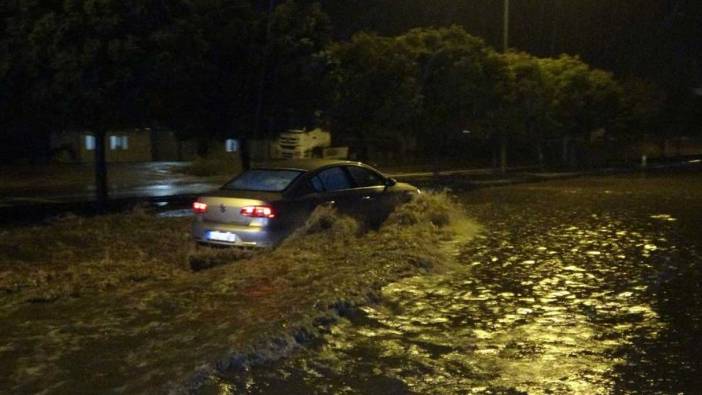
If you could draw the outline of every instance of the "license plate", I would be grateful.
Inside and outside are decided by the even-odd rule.
[[[209,231],[207,234],[207,239],[217,241],[221,241],[233,243],[236,243],[240,241],[240,238],[234,233],[229,232],[213,231]]]

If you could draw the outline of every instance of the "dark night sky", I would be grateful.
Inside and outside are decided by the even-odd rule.
[[[685,81],[688,86],[702,86],[702,38],[702,0],[510,0],[510,46],[541,56],[553,56],[562,53],[577,54],[595,66],[614,71],[621,75],[631,74],[649,78],[668,84]],[[330,15],[339,38],[347,37],[354,31],[365,29],[388,35],[398,34],[417,26],[460,24],[470,33],[481,37],[496,48],[501,46],[503,0],[354,0],[336,1],[326,0],[322,5]]]

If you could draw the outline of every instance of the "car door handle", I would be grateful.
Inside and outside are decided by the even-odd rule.
[[[366,196],[362,196],[362,200],[371,200],[375,199],[373,197],[369,195],[364,195]]]
[[[330,201],[326,201],[321,204],[323,207],[332,208],[335,206],[336,202],[333,200],[328,200]]]

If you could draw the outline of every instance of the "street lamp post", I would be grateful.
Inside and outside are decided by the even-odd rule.
[[[500,130],[499,135],[499,149],[500,171],[502,174],[506,173],[507,167],[507,130]],[[503,7],[503,53],[507,52],[509,45],[509,0],[504,0]]]
[[[507,52],[509,44],[509,0],[504,0],[503,13],[503,52]]]

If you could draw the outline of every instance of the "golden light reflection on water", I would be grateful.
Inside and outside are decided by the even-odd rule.
[[[383,305],[363,308],[364,318],[361,324],[345,321],[334,327],[322,350],[306,368],[308,374],[321,374],[313,366],[324,366],[341,375],[358,370],[358,358],[367,358],[371,374],[401,380],[408,390],[418,393],[490,393],[507,389],[534,394],[559,393],[586,394],[611,393],[613,367],[626,362],[615,352],[627,344],[635,332],[646,331],[654,337],[663,325],[645,297],[646,286],[630,281],[633,277],[612,262],[621,262],[635,250],[644,258],[659,248],[652,248],[652,236],[625,229],[621,223],[602,223],[597,217],[594,226],[559,226],[533,240],[521,240],[524,245],[519,251],[504,240],[497,246],[490,244],[491,238],[482,238],[462,253],[459,260],[468,261],[464,268],[440,275],[414,277],[383,288]],[[647,262],[639,260],[624,263],[636,266],[635,270],[648,270]]]
[[[678,249],[669,236],[670,227],[679,224],[673,215],[633,207],[626,215],[616,215],[608,206],[594,214],[590,206],[580,211],[572,208],[589,196],[580,189],[551,191],[571,196],[561,209],[549,200],[536,212],[525,213],[522,201],[512,207],[484,205],[487,229],[474,242],[453,248],[461,267],[440,275],[413,277],[383,288],[381,305],[363,308],[360,315],[337,323],[319,347],[256,378],[269,386],[271,374],[296,380],[298,393],[420,393],[595,394],[648,392],[656,379],[638,373],[642,365],[657,357],[646,354],[646,345],[657,344],[661,335],[670,336],[669,319],[660,316],[659,286],[677,274],[670,261]],[[631,194],[627,188],[611,195]],[[675,367],[676,356],[667,356]]]

